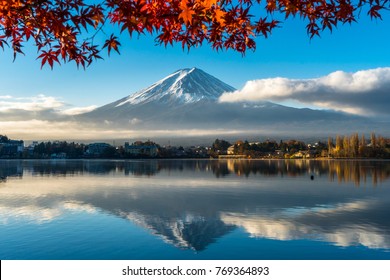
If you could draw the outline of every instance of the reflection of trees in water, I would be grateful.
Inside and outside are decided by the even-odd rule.
[[[159,171],[159,167],[156,161],[141,161],[137,162],[129,162],[117,163],[117,171],[122,172],[127,176],[131,174],[137,176],[152,176],[156,175]]]
[[[22,167],[19,166],[12,163],[12,161],[0,161],[0,183],[6,181],[7,177],[22,177],[23,171]]]
[[[287,176],[292,177],[308,175],[319,176],[328,174],[330,181],[347,182],[354,182],[356,186],[368,180],[372,180],[373,185],[383,181],[390,177],[390,161],[375,161],[321,160],[320,161],[314,160],[232,160],[210,162],[211,169],[217,177],[226,176],[230,174],[234,174],[247,177],[252,175],[273,176]]]
[[[229,165],[224,161],[212,161],[210,164],[211,169],[217,178],[226,176],[230,174],[231,172],[230,168],[229,170]]]
[[[36,176],[73,176],[79,174],[103,174],[115,173],[129,175],[147,175],[149,176],[154,175],[159,172],[159,168],[157,162],[143,162],[139,161],[135,162],[119,161],[87,160],[33,160],[29,161],[0,161],[0,180],[12,176],[23,176],[24,171],[28,172]]]
[[[73,176],[79,174],[107,174],[111,173],[128,176],[153,176],[163,171],[166,173],[175,172],[183,172],[187,171],[204,173],[211,172],[218,178],[234,174],[238,176],[284,176],[292,177],[303,176],[314,176],[328,175],[330,181],[347,182],[354,182],[357,187],[363,182],[371,180],[374,185],[385,180],[390,177],[390,161],[346,160],[257,160],[230,159],[226,160],[147,160],[129,161],[79,160],[68,160],[14,161],[0,161],[0,182],[5,180],[10,176],[22,176],[24,170],[38,176]]]
[[[361,182],[366,182],[371,176],[372,183],[374,186],[390,177],[390,162],[386,161],[328,161],[329,173],[329,177],[331,181],[346,182],[354,182],[356,186],[360,186]]]
[[[308,168],[306,165],[302,165],[302,162],[294,161],[268,160],[244,160],[239,159],[233,160],[219,161],[217,165],[214,165],[213,171],[218,178],[222,173],[224,177],[225,176],[231,174],[235,174],[239,176],[243,176],[248,177],[252,175],[279,176],[300,176],[308,172]],[[221,173],[219,169],[226,171]]]
[[[28,161],[22,162],[23,168],[27,170],[36,176],[73,176],[79,174],[83,174],[84,170],[83,165],[76,161],[74,162],[72,161],[61,160],[57,161]]]

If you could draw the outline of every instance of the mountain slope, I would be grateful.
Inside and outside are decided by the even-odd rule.
[[[116,101],[96,109],[91,112],[81,115],[80,118],[86,120],[104,120],[116,123],[124,123],[136,120],[143,121],[160,120],[173,117],[172,118],[176,119],[178,114],[182,116],[194,110],[195,105],[206,104],[217,104],[219,97],[225,92],[233,91],[236,89],[197,68],[183,69],[179,70],[146,88],[142,90]]]
[[[355,116],[329,111],[305,109],[300,109],[284,106],[269,102],[255,103],[219,103],[219,97],[225,92],[230,92],[236,90],[225,83],[197,68],[179,70],[148,87],[133,94],[84,114],[78,116],[78,120],[93,122],[117,128],[150,130],[195,129],[209,129],[213,130],[220,129],[230,130],[255,129],[266,126],[276,129],[310,130],[341,127],[341,129],[352,128],[352,124],[363,119]]]
[[[147,88],[118,101],[114,103],[116,108],[126,105],[147,104],[145,103],[156,102],[173,105],[194,103],[204,100],[211,100],[216,101],[222,93],[227,92],[234,91],[235,89],[201,70],[196,68],[179,70]]]

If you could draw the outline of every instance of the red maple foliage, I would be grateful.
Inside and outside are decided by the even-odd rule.
[[[13,49],[14,59],[18,53],[23,53],[23,44],[30,41],[37,47],[38,55],[42,66],[47,64],[52,68],[55,63],[74,61],[79,66],[86,67],[97,59],[101,59],[101,51],[106,49],[109,55],[112,49],[119,53],[120,43],[117,36],[107,34],[105,43],[101,46],[95,43],[95,36],[100,33],[106,34],[103,29],[109,24],[118,26],[121,33],[127,31],[131,37],[133,33],[142,34],[148,33],[155,36],[158,43],[165,45],[180,42],[183,48],[198,46],[206,42],[216,49],[233,49],[243,54],[248,50],[256,49],[255,37],[260,36],[268,37],[273,29],[281,25],[281,21],[277,19],[299,16],[307,21],[307,31],[310,37],[318,35],[325,29],[331,30],[340,23],[352,23],[363,10],[372,18],[381,18],[381,12],[390,8],[390,0],[244,0],[104,0],[100,1],[76,0],[0,0],[0,47],[8,46]]]

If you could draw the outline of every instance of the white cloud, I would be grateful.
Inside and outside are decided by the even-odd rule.
[[[4,225],[8,223],[8,220],[16,218],[22,220],[32,221],[38,224],[41,224],[45,222],[49,222],[62,215],[61,210],[57,209],[51,209],[39,207],[32,205],[28,205],[17,207],[12,207],[0,205],[0,224]]]
[[[9,95],[3,95],[5,96],[0,96],[0,99],[9,99],[13,97]]]
[[[5,99],[0,101],[0,112],[15,110],[36,111],[51,109],[55,109],[62,108],[66,104],[62,101],[57,99],[57,98],[41,94],[39,95],[30,97],[14,98],[11,96],[4,96],[0,99]]]
[[[246,215],[235,213],[221,213],[221,219],[225,224],[235,226],[242,228],[249,233],[251,237],[272,239],[285,241],[289,240],[310,239],[323,240],[334,244],[341,247],[347,247],[360,244],[369,248],[382,249],[390,249],[390,240],[389,236],[383,233],[380,228],[375,227],[367,228],[363,228],[358,225],[351,225],[344,227],[327,229],[319,227],[316,225],[304,224],[298,223],[292,220],[282,219],[271,219],[265,216],[257,215]]]
[[[312,105],[327,109],[332,109],[360,115],[389,115],[388,106],[390,103],[390,68],[378,68],[376,69],[364,70],[353,73],[349,73],[341,71],[337,71],[323,77],[311,79],[303,79],[273,78],[248,81],[242,89],[229,93],[224,93],[220,98],[220,102],[255,102],[272,101],[276,102],[291,101],[297,101],[308,105]]]
[[[4,121],[18,121],[35,119],[38,120],[64,120],[71,116],[88,112],[94,110],[97,106],[93,105],[84,107],[72,107],[60,98],[38,94],[40,95],[25,97],[15,97],[8,95],[0,96],[0,119]]]
[[[97,106],[93,105],[92,106],[80,107],[76,107],[68,109],[62,110],[61,113],[67,115],[75,115],[89,112],[97,108]]]
[[[115,131],[108,129],[102,129],[93,125],[83,124],[73,121],[62,121],[60,120],[52,121],[32,119],[30,120],[8,121],[0,120],[1,134],[5,134],[14,139],[22,139],[29,140],[40,139],[38,140],[47,139],[66,140],[75,139],[80,140],[97,139],[95,138],[101,139],[110,138],[114,135],[119,138],[130,135],[128,131]]]
[[[390,249],[390,236],[387,234],[383,234],[383,230],[373,225],[368,228],[353,222],[353,219],[349,219],[349,215],[359,212],[370,211],[371,208],[375,208],[375,204],[368,200],[358,200],[350,202],[311,208],[292,209],[291,212],[285,210],[273,213],[273,216],[265,215],[260,213],[256,214],[231,213],[221,212],[221,219],[225,224],[240,227],[250,234],[251,237],[281,240],[315,239],[330,242],[338,246],[345,247],[352,246],[356,244],[360,244],[369,248],[373,248]],[[342,217],[351,221],[348,225],[327,224],[323,225],[320,219],[325,217],[329,221]],[[310,217],[315,217],[315,219],[310,219]],[[315,221],[319,219],[318,223]]]
[[[190,137],[214,135],[218,133],[225,135],[241,135],[248,132],[243,130],[217,130],[219,131],[211,130],[192,129],[184,130],[151,130],[147,129],[143,130],[138,129],[134,130],[112,127],[111,122],[102,124],[84,123],[80,123],[76,121],[64,120],[60,120],[52,121],[33,119],[12,121],[0,119],[0,134],[4,134],[13,139],[36,140],[52,139],[59,140],[75,140],[79,141],[83,140],[114,139],[127,139],[131,136],[132,137],[150,138],[157,137],[166,137],[170,139],[183,136]],[[251,133],[259,132],[259,130],[252,130]]]
[[[131,125],[135,125],[140,123],[143,121],[137,118],[132,118],[134,119],[129,120],[129,122]]]

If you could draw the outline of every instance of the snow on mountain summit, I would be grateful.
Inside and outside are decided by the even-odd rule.
[[[197,68],[188,68],[179,70],[157,82],[147,88],[133,94],[124,99],[114,107],[119,107],[126,104],[143,104],[151,102],[156,102],[170,104],[185,104],[198,102],[204,100],[216,101],[222,93],[234,91],[235,89],[214,77]]]
[[[324,128],[326,124],[329,129],[339,131],[348,127],[352,128],[351,123],[359,123],[359,129],[363,124],[372,129],[370,122],[356,121],[356,116],[350,116],[336,112],[319,110],[293,108],[269,102],[257,103],[244,103],[240,102],[230,103],[219,102],[219,97],[225,92],[231,92],[235,89],[214,77],[197,68],[179,70],[148,87],[131,95],[75,117],[79,122],[89,122],[97,127],[104,126],[113,129],[122,129],[147,132],[155,130],[162,131],[198,130],[203,131],[226,131],[229,135],[232,130],[240,131],[248,127],[248,132],[257,130],[262,131],[277,131],[281,130],[297,132],[304,131],[313,135],[313,131],[318,131],[318,127]],[[177,136],[181,136],[181,132],[177,132]]]

